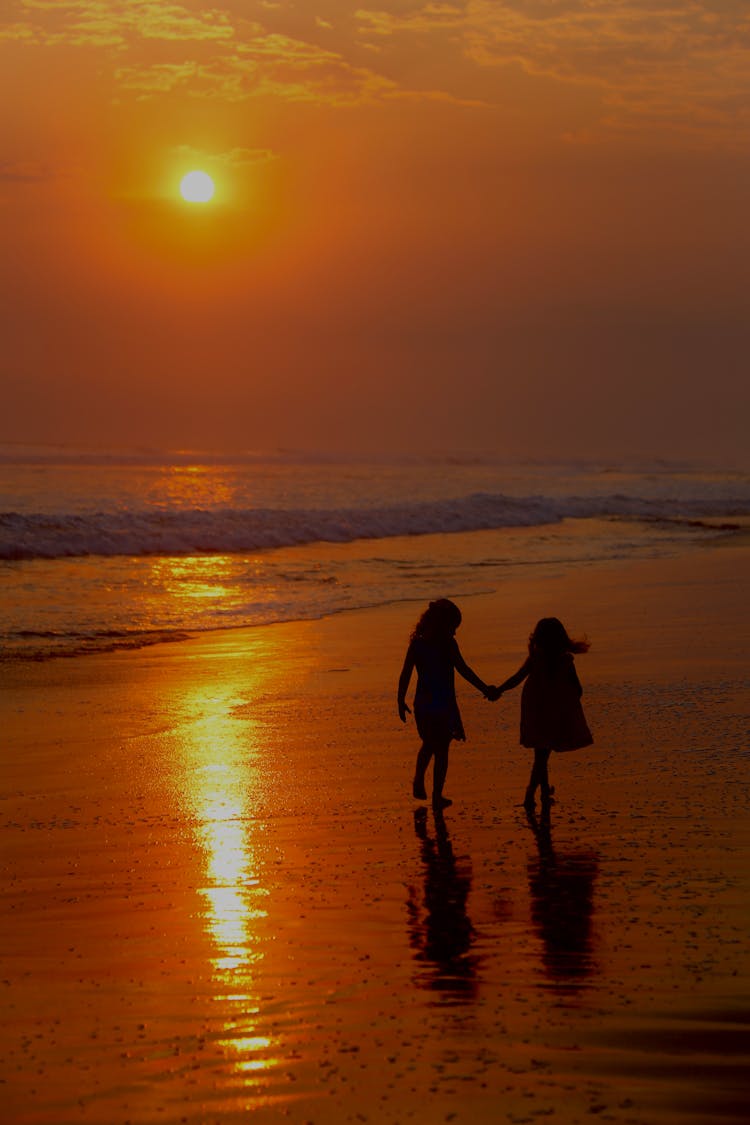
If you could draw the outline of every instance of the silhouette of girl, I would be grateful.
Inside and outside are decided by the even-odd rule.
[[[434,756],[432,803],[438,809],[452,804],[442,793],[448,766],[449,744],[454,739],[465,741],[465,735],[456,698],[454,676],[455,670],[489,699],[490,689],[464,661],[455,638],[455,633],[461,622],[461,613],[457,606],[447,598],[431,602],[417,623],[411,637],[398,684],[398,708],[400,720],[405,721],[410,709],[406,704],[405,698],[413,670],[417,670],[417,682],[414,700],[414,712],[418,733],[423,742],[417,755],[413,787],[414,799],[426,799],[425,772],[430,761]]]
[[[549,806],[554,790],[549,785],[548,762],[551,751],[566,752],[590,745],[593,741],[581,704],[582,688],[576,672],[573,654],[587,652],[590,644],[585,640],[572,641],[559,619],[553,617],[540,619],[530,636],[528,644],[529,655],[520,669],[490,694],[493,699],[525,680],[521,701],[520,745],[534,749],[534,760],[523,804],[528,809],[534,809],[536,788],[540,788],[542,806]]]

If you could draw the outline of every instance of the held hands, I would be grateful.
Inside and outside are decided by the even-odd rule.
[[[494,702],[498,700],[503,693],[503,689],[497,686],[487,686],[483,694],[488,701]],[[402,722],[406,722],[406,718],[407,714],[411,714],[411,710],[404,700],[398,699],[398,711],[399,717]]]

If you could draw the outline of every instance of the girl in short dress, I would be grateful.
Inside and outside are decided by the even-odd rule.
[[[417,728],[422,744],[417,755],[413,785],[414,799],[426,799],[425,772],[430,761],[434,756],[432,803],[438,809],[452,804],[442,793],[448,766],[449,744],[454,739],[465,741],[465,735],[456,698],[454,676],[455,670],[489,699],[491,690],[464,661],[455,638],[455,633],[461,622],[461,613],[456,604],[446,598],[431,602],[417,623],[411,637],[398,683],[398,708],[400,720],[405,721],[410,709],[406,703],[406,694],[412,673],[416,667],[417,682],[414,700],[414,711]]]
[[[550,805],[554,789],[549,785],[548,764],[551,751],[568,752],[590,745],[593,741],[581,704],[582,689],[575,667],[574,654],[587,652],[590,644],[585,640],[572,640],[558,618],[550,617],[539,620],[529,639],[527,659],[519,670],[492,693],[493,699],[525,680],[521,700],[520,744],[534,750],[534,760],[523,804],[528,809],[535,808],[535,793],[539,787],[543,807]]]

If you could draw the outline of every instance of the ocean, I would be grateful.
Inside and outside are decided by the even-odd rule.
[[[178,640],[205,631],[319,617],[349,609],[445,596],[458,598],[493,590],[532,567],[578,567],[607,560],[666,556],[747,535],[750,524],[750,474],[736,469],[673,463],[511,462],[491,457],[441,456],[359,460],[287,453],[235,455],[80,450],[0,444],[0,660],[36,660]]]

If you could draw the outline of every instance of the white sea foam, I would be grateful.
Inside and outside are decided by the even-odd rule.
[[[692,521],[709,526],[711,520],[725,523],[750,513],[746,497],[730,497],[709,501],[703,498],[673,500],[615,494],[607,496],[519,497],[478,493],[459,499],[361,508],[310,509],[154,509],[67,514],[0,513],[0,559],[13,560],[86,556],[141,556],[146,555],[227,554],[321,542],[350,542],[356,540],[548,525],[569,518],[621,518],[654,521]]]

